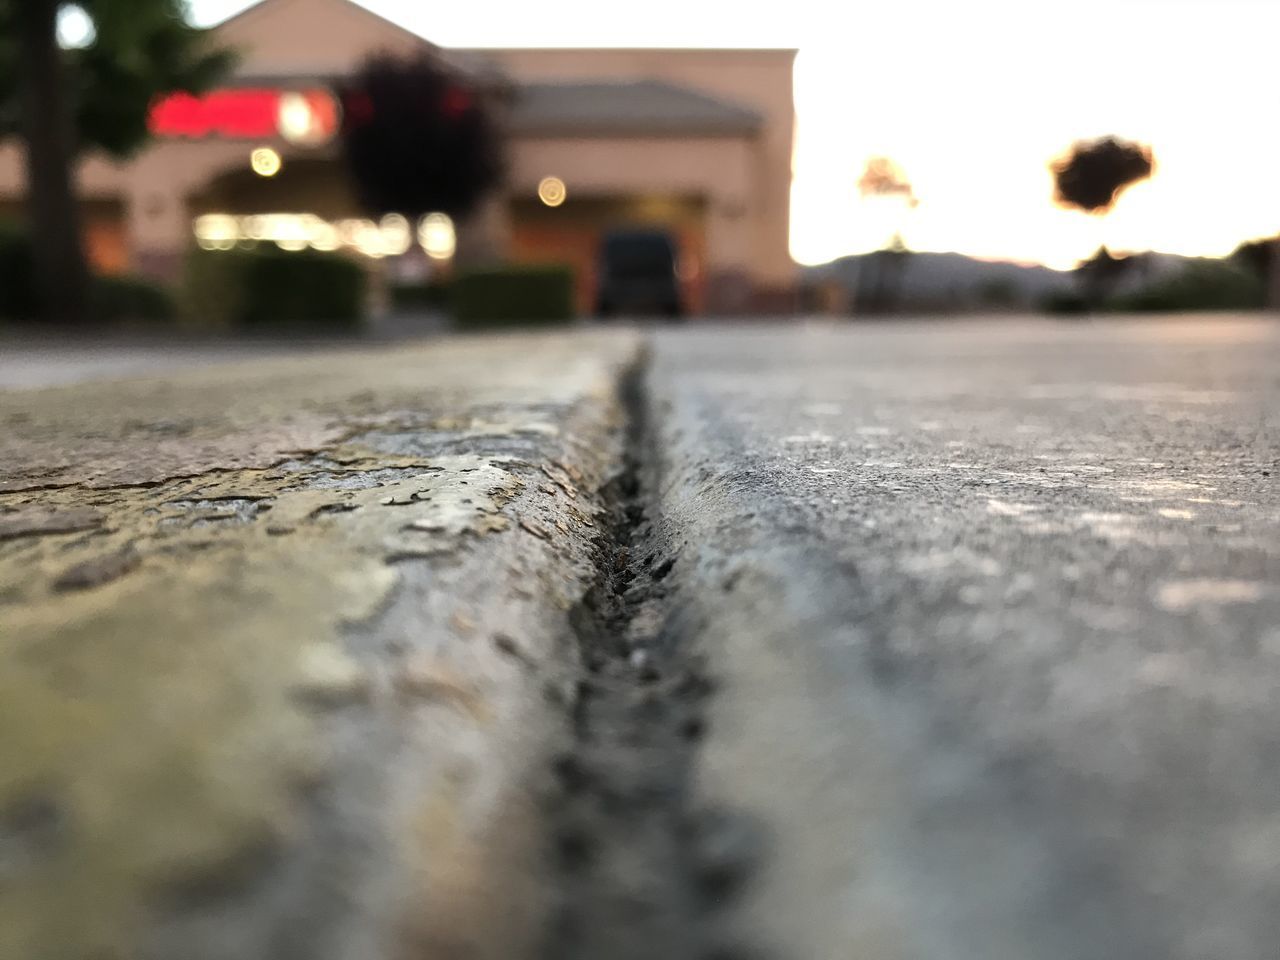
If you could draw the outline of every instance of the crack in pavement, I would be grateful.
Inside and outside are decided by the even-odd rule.
[[[601,491],[608,514],[595,548],[596,582],[570,616],[580,667],[566,706],[565,746],[552,761],[554,787],[549,798],[549,852],[558,882],[558,902],[552,912],[541,954],[548,960],[672,958],[736,958],[741,955],[722,942],[717,920],[721,908],[731,903],[762,859],[762,832],[751,819],[728,810],[698,807],[692,800],[697,750],[707,731],[706,706],[715,686],[697,649],[697,626],[678,600],[678,586],[669,575],[680,561],[659,520],[654,471],[659,458],[648,423],[643,367],[634,369],[623,387],[629,421],[624,470]]]

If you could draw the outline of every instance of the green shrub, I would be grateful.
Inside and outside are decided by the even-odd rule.
[[[1040,304],[1042,311],[1051,315],[1066,316],[1077,316],[1087,313],[1090,305],[1084,296],[1067,290],[1057,290],[1044,297]]]
[[[566,322],[574,317],[574,289],[572,268],[553,264],[549,266],[508,266],[470,271],[459,274],[452,285],[452,301],[458,327],[475,327],[532,324],[540,325]]]
[[[176,306],[172,295],[165,287],[141,278],[128,276],[105,276],[93,278],[91,289],[91,308],[95,317],[108,323],[142,324],[155,324],[172,322],[176,313]]]
[[[30,240],[24,227],[12,221],[0,221],[0,319],[29,319],[35,311],[35,295],[32,279],[33,262]]]
[[[92,321],[106,324],[159,323],[171,321],[175,313],[174,303],[168,291],[162,287],[140,278],[123,276],[99,276],[90,279],[89,306]],[[14,222],[1,222],[0,227],[0,319],[32,320],[36,312],[36,298],[33,280],[33,260],[29,235],[24,225]]]
[[[267,245],[228,251],[194,251],[188,260],[184,290],[184,311],[197,325],[246,330],[297,328],[352,329],[363,321],[367,279],[364,269],[355,261],[341,254],[315,251],[285,251]]]
[[[1262,277],[1237,264],[1224,260],[1192,262],[1173,276],[1158,281],[1136,292],[1113,298],[1108,304],[1108,309],[1139,312],[1166,312],[1208,310],[1238,310],[1259,309],[1265,306],[1266,292]]]
[[[391,305],[396,309],[402,311],[431,310],[443,310],[449,308],[451,301],[451,286],[446,280],[433,280],[425,283],[397,284],[391,286],[389,292]]]
[[[977,304],[984,307],[1002,308],[1018,306],[1023,299],[1014,281],[1003,277],[997,277],[979,283],[975,289]]]

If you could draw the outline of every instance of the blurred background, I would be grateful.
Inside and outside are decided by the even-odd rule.
[[[1256,0],[1091,3],[853,4],[839,11],[808,1],[753,15],[721,3],[652,2],[627,14],[574,0],[437,7],[401,0],[140,0],[133,4],[0,1],[0,312],[20,326],[24,320],[210,330],[291,327],[419,332],[459,324],[634,315],[676,317],[1256,309],[1273,302],[1270,239],[1280,231],[1272,41],[1280,25],[1280,5]],[[1143,163],[1090,166],[1100,143]],[[1080,199],[1062,178],[1101,177]]]

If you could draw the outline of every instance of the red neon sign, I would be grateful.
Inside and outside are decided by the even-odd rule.
[[[162,97],[153,104],[148,119],[148,128],[155,137],[201,139],[210,135],[233,139],[259,139],[281,135],[292,141],[303,143],[320,143],[332,136],[338,125],[337,105],[330,93],[320,89],[293,91],[270,89],[223,89],[198,96],[179,92]]]
[[[242,89],[216,91],[200,96],[176,92],[157,101],[151,109],[148,125],[152,134],[157,136],[199,138],[215,134],[230,138],[260,138],[276,135],[280,92],[273,90]]]

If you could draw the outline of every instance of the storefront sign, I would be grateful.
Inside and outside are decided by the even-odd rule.
[[[334,96],[325,89],[287,90],[245,88],[217,90],[198,96],[185,93],[170,94],[155,102],[149,116],[149,130],[156,137],[197,139],[212,136],[234,139],[258,139],[280,136],[292,143],[305,146],[323,144],[337,132],[339,121],[339,107]]]

